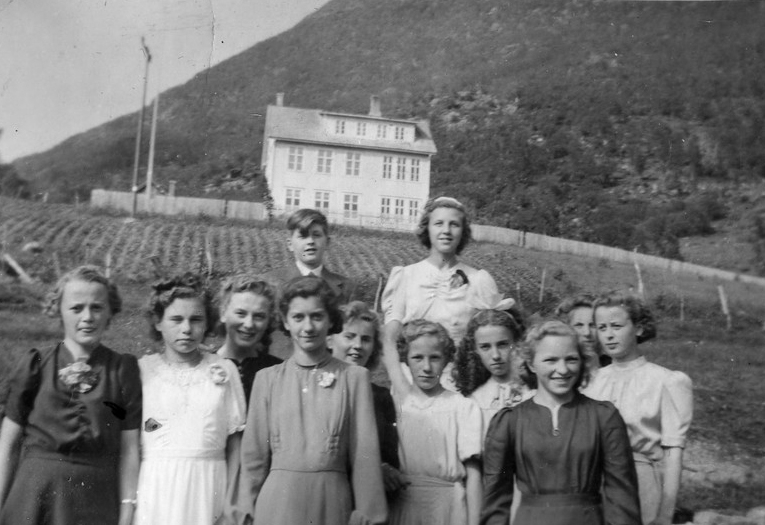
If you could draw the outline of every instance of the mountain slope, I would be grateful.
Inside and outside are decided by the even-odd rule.
[[[481,221],[679,257],[679,237],[710,233],[741,197],[740,181],[765,179],[765,31],[765,9],[760,2],[649,2],[450,0],[334,0],[288,32],[261,43],[162,95],[157,158],[159,182],[178,179],[180,194],[203,195],[205,186],[231,172],[251,174],[258,167],[265,106],[283,91],[288,105],[365,113],[370,93],[381,94],[384,115],[430,118],[439,152],[434,159],[433,194],[452,193],[464,199]],[[95,187],[129,188],[136,117],[132,114],[70,139],[49,151],[17,161],[18,172],[64,201]],[[256,183],[250,197],[260,199],[263,187]],[[756,200],[754,218],[765,205]],[[748,215],[741,229],[753,228]]]

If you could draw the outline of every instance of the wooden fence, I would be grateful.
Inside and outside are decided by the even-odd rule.
[[[171,215],[185,214],[246,220],[263,220],[266,216],[265,206],[261,203],[216,199],[195,198],[187,197],[172,197],[160,195],[154,196],[148,201],[145,194],[139,194],[137,200],[137,211]],[[132,211],[133,201],[133,194],[129,192],[120,192],[97,189],[91,191],[90,206],[95,207],[109,208]]]

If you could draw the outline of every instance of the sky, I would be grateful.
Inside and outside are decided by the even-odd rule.
[[[145,63],[141,42],[143,36],[152,56],[148,78],[147,105],[160,92],[187,81],[197,73],[289,28],[329,0],[0,0],[0,129],[0,162],[9,162],[20,156],[46,150],[70,136],[139,109],[141,104]]]

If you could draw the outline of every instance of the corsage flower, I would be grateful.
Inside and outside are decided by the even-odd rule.
[[[214,363],[208,366],[208,373],[213,383],[219,385],[226,384],[229,380],[229,375],[223,366],[217,363]]]
[[[318,375],[318,385],[323,388],[328,388],[332,386],[335,382],[336,376],[333,372],[323,372]]]
[[[79,360],[59,370],[58,375],[59,379],[68,387],[74,391],[80,393],[87,393],[98,383],[98,374],[91,369],[93,368],[83,360]]]

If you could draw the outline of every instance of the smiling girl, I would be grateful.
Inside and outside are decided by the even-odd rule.
[[[590,397],[611,401],[620,411],[627,425],[637,470],[643,519],[644,523],[663,525],[671,524],[681,480],[682,461],[687,432],[692,419],[693,403],[691,379],[684,373],[670,370],[647,361],[638,345],[656,336],[656,328],[653,316],[643,300],[634,295],[621,292],[612,292],[599,297],[594,304],[596,326],[600,343],[604,350],[613,360],[612,364],[601,369],[585,392]]]
[[[445,525],[476,525],[479,519],[481,495],[480,463],[481,445],[481,412],[473,401],[443,387],[440,380],[446,366],[454,355],[454,344],[445,329],[437,323],[420,319],[405,324],[398,339],[398,352],[384,351],[384,361],[392,383],[394,400],[396,404],[400,463],[406,487],[392,504],[390,525],[416,525],[422,523]],[[398,362],[405,361],[411,371],[413,381],[410,385]]]
[[[111,320],[121,309],[121,300],[115,285],[94,266],[81,266],[63,275],[46,299],[44,310],[50,316],[60,318],[64,334],[62,342],[43,350],[32,349],[22,357],[12,377],[0,439],[0,520],[1,524],[66,525],[130,524],[133,517],[138,469],[138,437],[141,415],[141,385],[136,357],[114,352],[100,343]],[[25,452],[20,460],[22,443]]]
[[[372,524],[384,523],[387,517],[373,404],[368,370],[333,358],[327,346],[327,336],[339,332],[343,324],[337,297],[327,282],[313,275],[291,280],[283,290],[279,304],[285,332],[289,334],[293,349],[293,355],[281,364],[263,370],[256,375],[242,446],[239,501],[235,519],[237,523],[288,525],[310,523],[317,525]]]
[[[244,427],[245,405],[244,394],[236,367],[229,361],[215,354],[203,353],[199,347],[211,328],[215,313],[210,296],[201,278],[189,273],[155,283],[147,311],[151,336],[164,344],[161,352],[145,356],[139,362],[143,384],[143,427],[141,435],[142,460],[139,481],[136,523],[146,525],[210,525],[223,515],[226,488],[232,481],[236,472],[240,435]]]
[[[268,353],[272,333],[277,325],[276,304],[276,291],[270,284],[254,276],[239,273],[223,282],[219,291],[217,301],[219,312],[220,324],[225,334],[225,341],[216,354],[232,361],[236,365],[244,388],[245,398],[248,404],[255,375],[260,370],[280,363],[282,360]]]
[[[401,328],[406,323],[414,319],[425,319],[439,323],[446,328],[454,343],[458,345],[464,336],[469,319],[478,309],[493,308],[498,304],[501,298],[494,280],[487,271],[477,269],[457,260],[471,239],[470,223],[464,205],[452,197],[439,197],[428,201],[417,228],[417,236],[420,242],[428,251],[428,257],[417,263],[392,269],[383,294],[382,306],[385,316],[384,345],[394,351]],[[451,366],[442,377],[446,387],[456,391],[450,372]]]
[[[524,366],[531,379],[538,384],[534,397],[513,408],[502,409],[493,419],[488,430],[484,458],[484,505],[480,523],[487,525],[507,525],[513,498],[513,475],[522,494],[521,502],[513,523],[517,525],[589,525],[612,524],[640,525],[640,516],[636,476],[625,425],[612,403],[595,401],[581,394],[578,389],[587,380],[587,368],[575,331],[557,319],[533,326],[528,332],[523,350]]]

